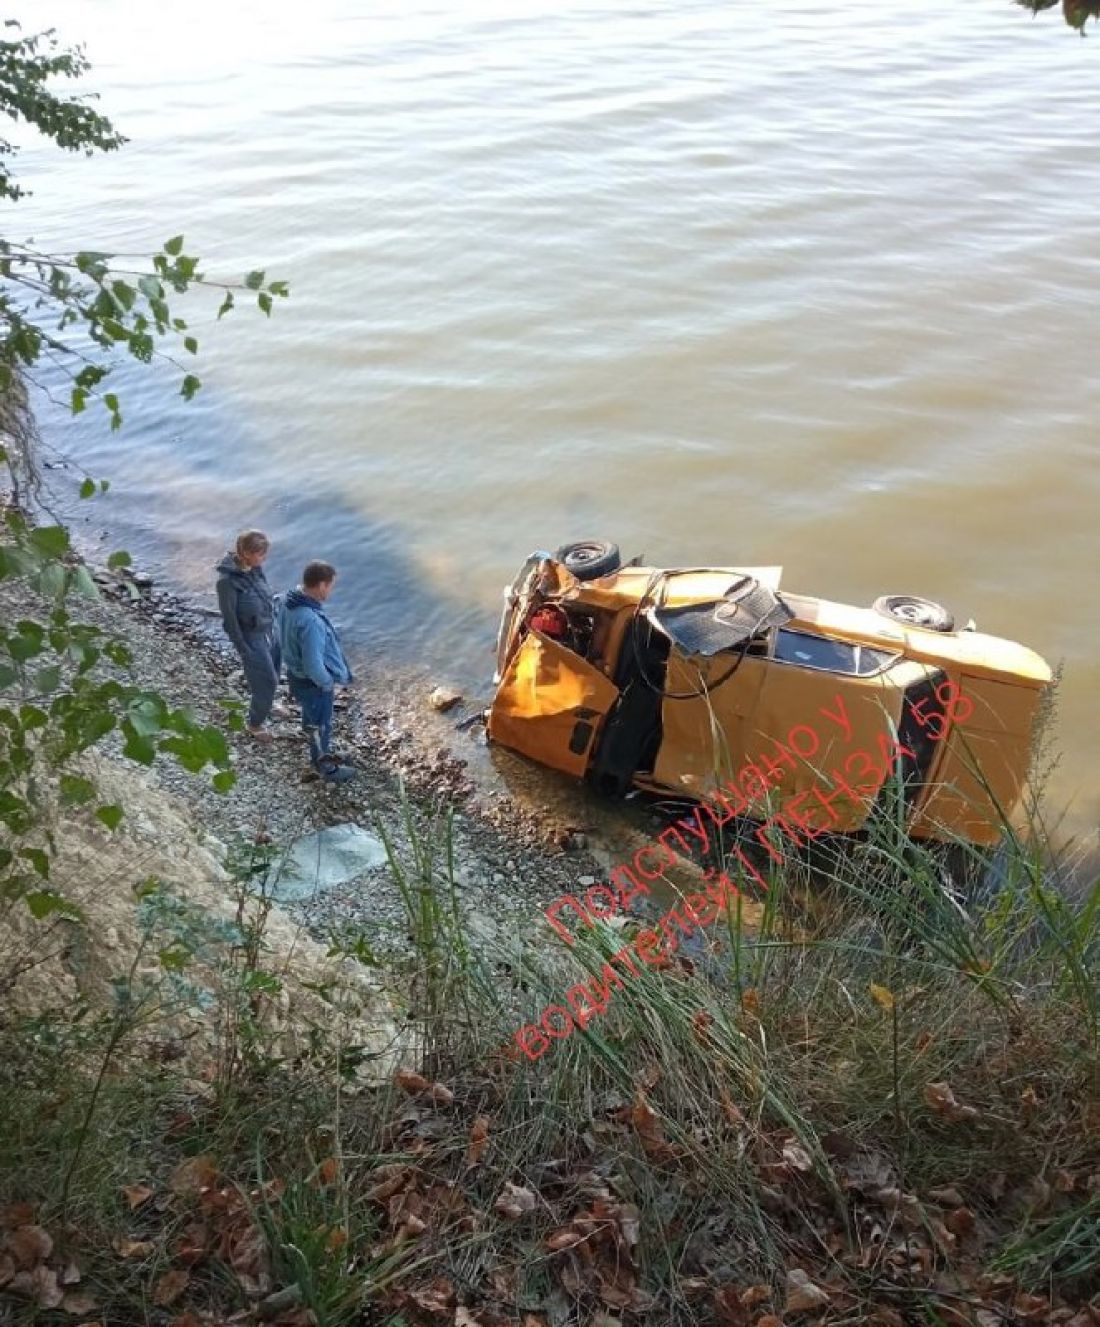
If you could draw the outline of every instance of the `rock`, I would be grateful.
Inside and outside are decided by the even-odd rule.
[[[436,686],[429,695],[429,702],[433,709],[439,712],[449,711],[463,699],[461,693],[452,689],[441,686]]]
[[[577,878],[577,885],[582,888],[586,888],[594,886],[596,883],[596,878],[591,875],[583,875]]]

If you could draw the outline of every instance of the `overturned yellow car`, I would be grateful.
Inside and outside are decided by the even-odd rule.
[[[1021,644],[979,633],[971,622],[959,629],[942,606],[916,596],[886,595],[865,609],[779,590],[781,567],[659,569],[621,562],[616,545],[594,540],[530,555],[505,597],[487,731],[490,740],[617,796],[634,790],[692,800],[717,799],[730,815],[777,824],[793,838],[862,831],[876,812],[888,815],[912,837],[992,845],[1001,836],[1022,796],[1030,762],[1034,727],[1052,671],[1041,657]]]

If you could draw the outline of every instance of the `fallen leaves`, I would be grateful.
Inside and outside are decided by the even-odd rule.
[[[162,1274],[154,1284],[152,1297],[154,1304],[163,1307],[168,1307],[177,1301],[189,1284],[190,1274],[187,1270],[173,1269]]]
[[[422,1075],[410,1070],[402,1069],[395,1072],[394,1081],[401,1090],[412,1097],[425,1094],[435,1103],[441,1105],[452,1105],[454,1100],[454,1093],[442,1083],[432,1083]]]
[[[503,1191],[494,1204],[494,1210],[510,1220],[517,1220],[535,1209],[537,1202],[536,1195],[530,1190],[506,1181]]]
[[[932,1111],[953,1123],[974,1121],[980,1114],[975,1107],[960,1104],[956,1099],[950,1086],[945,1082],[934,1082],[926,1084],[922,1098]]]
[[[820,1311],[829,1305],[830,1297],[828,1293],[812,1281],[807,1272],[799,1267],[788,1270],[786,1280],[786,1310],[792,1313],[811,1313]]]
[[[143,1205],[153,1197],[155,1191],[146,1185],[136,1184],[122,1187],[122,1193],[126,1196],[131,1212]]]
[[[184,1159],[173,1171],[168,1184],[170,1191],[178,1197],[185,1198],[198,1197],[206,1190],[216,1186],[218,1178],[218,1171],[213,1157],[207,1153]]]
[[[490,1119],[486,1116],[478,1116],[471,1127],[466,1156],[466,1165],[470,1167],[476,1166],[480,1161],[488,1143]]]
[[[33,1221],[34,1209],[28,1204],[10,1204],[4,1211],[0,1224],[5,1230],[0,1246],[0,1287],[10,1294],[32,1301],[40,1308],[49,1310],[66,1307],[66,1302],[77,1306],[65,1310],[82,1316],[97,1308],[93,1297],[85,1292],[68,1289],[81,1282],[81,1272],[76,1263],[57,1254],[54,1239],[46,1229]],[[13,1223],[30,1216],[31,1222],[19,1225]]]

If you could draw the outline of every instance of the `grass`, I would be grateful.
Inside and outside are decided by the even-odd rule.
[[[764,910],[751,930],[738,904],[692,951],[623,983],[602,1013],[535,1062],[505,1051],[517,1028],[576,983],[596,975],[632,932],[601,923],[568,950],[544,927],[491,941],[470,932],[457,901],[449,813],[406,803],[401,836],[379,827],[405,908],[414,955],[403,988],[415,1040],[404,1079],[351,1091],[336,1046],[290,1063],[264,1057],[254,983],[246,984],[250,1054],[201,1091],[128,1045],[109,1050],[110,1027],[94,1021],[5,1027],[0,1086],[10,1107],[0,1122],[3,1193],[34,1204],[39,1223],[58,1229],[65,1165],[83,1128],[88,1134],[70,1181],[67,1247],[120,1321],[147,1321],[164,1270],[180,1267],[179,1234],[199,1221],[209,1236],[179,1303],[229,1313],[280,1291],[268,1320],[329,1326],[450,1323],[459,1307],[477,1327],[586,1323],[596,1314],[673,1324],[752,1324],[785,1312],[792,1270],[805,1272],[824,1299],[815,1317],[828,1322],[976,1322],[978,1309],[1010,1323],[1023,1295],[1038,1296],[1048,1314],[1100,1293],[1100,1103],[1097,1057],[1100,969],[1100,881],[1066,882],[1039,828],[1005,837],[995,887],[964,906],[945,884],[942,853],[904,840],[888,822],[869,837],[772,872]],[[175,1193],[171,1177],[184,1157],[210,1157],[226,1200]],[[152,1249],[139,1265],[116,1254],[118,1237],[148,1236]],[[143,1181],[159,1196],[130,1213],[120,1186]],[[13,1321],[34,1321],[39,1310],[13,1297]],[[247,1231],[249,1257],[233,1259]]]

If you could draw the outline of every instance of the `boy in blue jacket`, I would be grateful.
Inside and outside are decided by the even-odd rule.
[[[282,655],[291,693],[301,706],[303,728],[309,735],[312,765],[327,781],[346,782],[354,776],[354,769],[339,763],[331,754],[334,687],[352,682],[352,673],[339,642],[336,630],[323,608],[335,585],[336,571],[332,565],[323,561],[310,561],[303,570],[301,586],[288,594],[283,606],[280,621]]]

